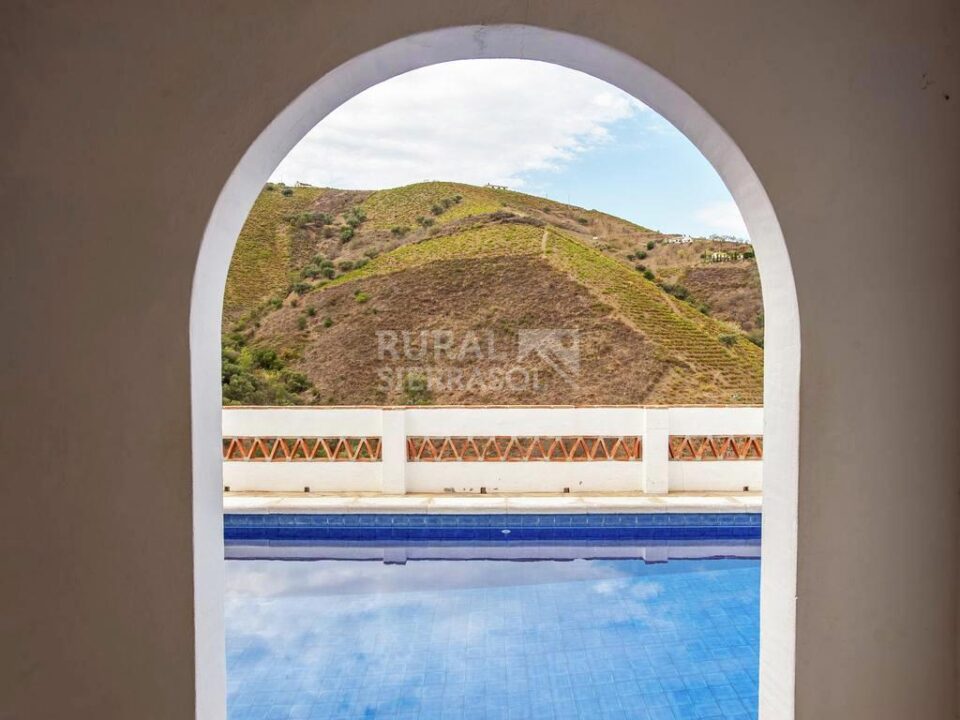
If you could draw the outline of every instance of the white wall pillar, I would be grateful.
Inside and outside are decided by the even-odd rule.
[[[669,488],[668,475],[669,463],[669,411],[665,408],[646,408],[644,415],[643,444],[642,477],[642,492],[649,494],[666,494]]]
[[[387,494],[406,494],[405,474],[406,464],[406,442],[405,411],[401,409],[383,409],[382,414],[382,451],[381,465],[382,471],[382,493]]]

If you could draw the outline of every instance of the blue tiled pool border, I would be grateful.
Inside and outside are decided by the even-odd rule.
[[[330,514],[261,513],[253,514],[230,513],[224,515],[224,538],[230,540],[246,539],[413,540],[498,540],[502,541],[537,540],[656,539],[721,538],[738,539],[761,538],[761,513],[614,513],[568,514]]]

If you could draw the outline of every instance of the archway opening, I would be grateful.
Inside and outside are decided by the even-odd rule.
[[[754,242],[764,284],[764,310],[767,338],[764,395],[768,411],[764,421],[765,474],[768,479],[764,513],[764,560],[761,651],[761,706],[781,712],[792,705],[793,588],[795,560],[796,418],[798,367],[798,325],[789,264],[773,211],[749,165],[719,126],[683,92],[638,61],[584,39],[528,27],[456,28],[400,41],[353,60],[321,80],[278,117],[249,150],[222,193],[205,236],[194,289],[191,337],[193,351],[198,633],[198,707],[222,714],[222,698],[204,697],[211,687],[222,686],[223,657],[216,658],[217,639],[222,637],[221,583],[222,571],[212,567],[222,559],[222,530],[219,520],[219,458],[203,448],[205,442],[215,449],[220,431],[218,384],[206,385],[216,377],[218,321],[224,278],[237,233],[257,193],[278,162],[311,126],[346,99],[381,80],[413,68],[461,58],[531,58],[569,67],[605,80],[649,104],[688,136],[719,171],[741,209]]]

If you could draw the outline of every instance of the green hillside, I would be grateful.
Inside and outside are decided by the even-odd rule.
[[[288,188],[289,196],[280,190],[261,193],[250,212],[238,239],[229,270],[224,302],[225,317],[233,318],[254,307],[267,298],[281,295],[299,271],[297,245],[292,227],[283,219],[289,215],[306,210],[323,193],[321,189],[310,187]]]
[[[271,185],[261,194],[241,235],[229,275],[224,317],[224,399],[229,404],[408,404],[413,403],[618,404],[629,403],[756,404],[762,402],[762,318],[756,269],[749,247],[705,239],[685,242],[608,215],[502,189],[450,183],[423,183],[374,193]],[[453,338],[452,344],[480,336],[490,349],[484,357],[443,357],[435,352],[416,364],[385,364],[377,343],[384,334],[408,338]],[[578,337],[579,366],[574,380],[547,357],[524,356],[522,366],[516,365],[525,330],[566,329]],[[501,387],[489,379],[505,372],[528,377],[524,387]]]

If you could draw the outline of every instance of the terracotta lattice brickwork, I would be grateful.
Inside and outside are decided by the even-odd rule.
[[[408,462],[517,462],[540,461],[555,462],[642,461],[642,438],[638,436],[450,436],[446,437],[408,437],[406,441]],[[335,461],[376,462],[382,459],[381,437],[225,437],[223,441],[223,460],[230,461],[285,462],[290,461]],[[669,459],[673,461],[712,461],[763,460],[763,437],[754,435],[734,436],[695,436],[671,435],[669,442]]]
[[[695,436],[671,435],[669,442],[670,461],[717,461],[740,460],[763,460],[763,436]]]
[[[223,442],[223,460],[228,461],[250,461],[273,462],[296,461],[344,461],[373,462],[381,460],[381,439],[377,437],[224,437]]]
[[[488,436],[452,437],[407,437],[407,459],[413,462],[468,462],[472,461],[515,462],[538,461],[561,462],[599,461],[636,461],[642,459],[642,438],[637,436],[604,437],[596,436]]]

